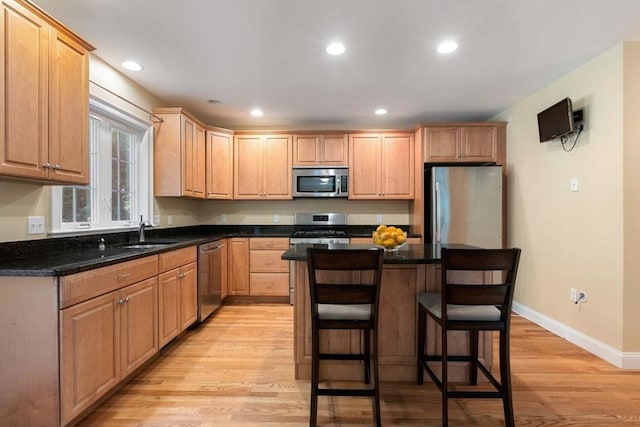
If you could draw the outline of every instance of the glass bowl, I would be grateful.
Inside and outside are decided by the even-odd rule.
[[[400,248],[405,246],[407,244],[406,240],[404,243],[397,245],[393,247],[388,248],[384,246],[375,244],[375,246],[379,248],[384,249],[385,252],[397,252]]]

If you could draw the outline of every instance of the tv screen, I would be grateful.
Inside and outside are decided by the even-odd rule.
[[[566,98],[541,112],[537,115],[540,142],[546,142],[572,133],[574,130],[572,103],[570,98]]]

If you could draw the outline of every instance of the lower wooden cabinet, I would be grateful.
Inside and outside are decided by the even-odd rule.
[[[250,295],[255,296],[285,296],[289,295],[289,262],[281,259],[281,254],[289,248],[289,238],[249,238],[250,249],[249,260],[250,282]]]
[[[289,239],[285,237],[255,237],[250,238],[227,238],[228,248],[228,295],[239,296],[289,296],[289,262],[281,260],[282,253],[289,248]]]
[[[143,281],[86,301],[60,311],[61,405],[61,421],[65,424],[81,413],[106,393],[121,380],[155,354],[158,350],[157,315],[157,278],[153,277]]]
[[[159,259],[160,273],[158,277],[158,290],[159,319],[158,323],[160,347],[165,345],[197,320],[197,256],[196,247],[190,247],[170,252],[160,254]]]

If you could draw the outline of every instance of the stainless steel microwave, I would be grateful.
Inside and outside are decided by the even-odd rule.
[[[348,198],[348,168],[293,168],[293,197],[298,198],[316,198],[339,197]]]

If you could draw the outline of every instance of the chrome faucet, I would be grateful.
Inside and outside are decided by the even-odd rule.
[[[151,225],[147,224],[143,219],[143,215],[140,215],[140,221],[138,231],[138,242],[145,242],[145,228]]]

